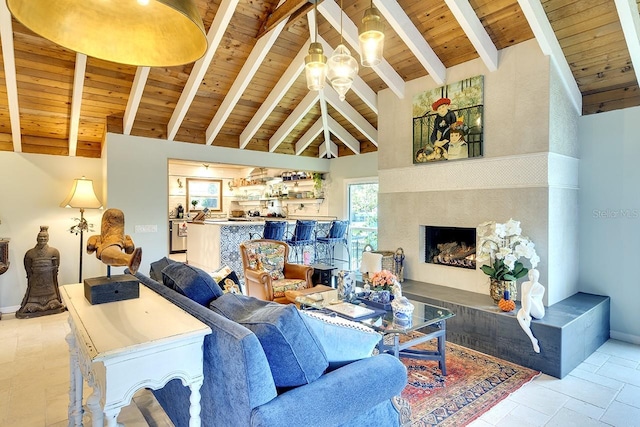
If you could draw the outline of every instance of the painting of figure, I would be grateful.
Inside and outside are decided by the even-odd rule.
[[[477,76],[417,94],[413,99],[413,164],[464,159],[482,156],[483,132],[483,76]]]

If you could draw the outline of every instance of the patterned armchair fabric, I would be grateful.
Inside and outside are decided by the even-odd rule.
[[[285,296],[285,291],[305,289],[313,286],[311,278],[313,273],[313,268],[305,265],[288,263],[289,246],[284,242],[264,239],[247,241],[240,245],[245,277],[245,285],[248,295],[264,300],[282,303],[289,303]]]

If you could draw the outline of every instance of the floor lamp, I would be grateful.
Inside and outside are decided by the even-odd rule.
[[[79,223],[70,228],[70,232],[80,235],[79,268],[79,283],[83,282],[82,281],[83,253],[83,232],[89,230],[89,226],[84,216],[84,210],[101,208],[103,206],[95,194],[93,187],[93,181],[83,177],[79,179],[74,179],[73,185],[69,194],[61,204],[60,207],[71,208],[80,208],[80,215]]]

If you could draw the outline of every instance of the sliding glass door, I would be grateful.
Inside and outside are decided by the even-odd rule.
[[[369,180],[361,180],[357,182],[347,183],[348,211],[348,217],[350,221],[349,242],[351,261],[350,270],[359,270],[363,249],[369,244],[374,250],[377,249],[378,199],[378,185],[377,178],[373,178]]]

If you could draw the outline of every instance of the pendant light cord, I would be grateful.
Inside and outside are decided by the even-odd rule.
[[[342,46],[343,42],[343,0],[341,0],[340,5],[340,43]]]

